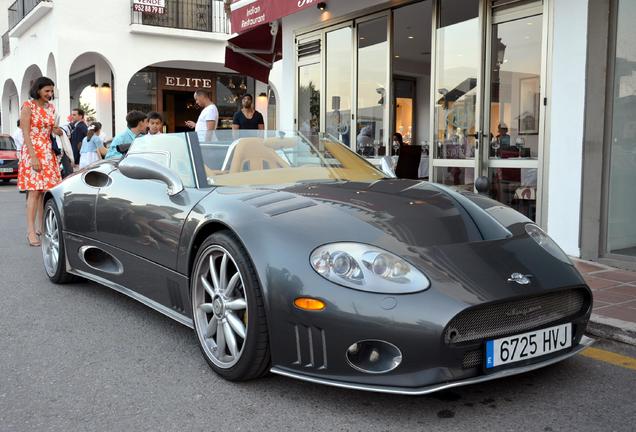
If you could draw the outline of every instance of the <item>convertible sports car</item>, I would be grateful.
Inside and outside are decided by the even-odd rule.
[[[45,226],[42,244],[45,271],[54,283],[65,283],[79,275],[123,293],[195,330],[204,357],[215,372],[230,380],[248,380],[270,372],[304,380],[343,387],[392,393],[417,394],[513,375],[555,363],[579,352],[593,341],[583,335],[593,306],[591,291],[565,254],[540,228],[519,213],[486,197],[426,182],[390,178],[344,146],[325,138],[267,131],[259,136],[227,131],[204,134],[170,134],[137,138],[123,159],[100,161],[71,176],[45,195]]]

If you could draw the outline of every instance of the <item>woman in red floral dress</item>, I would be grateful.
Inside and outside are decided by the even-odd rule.
[[[31,99],[23,104],[20,116],[20,122],[24,137],[24,144],[21,150],[21,159],[19,164],[18,189],[28,191],[27,204],[27,216],[28,242],[30,246],[39,246],[40,244],[36,227],[36,216],[40,228],[42,224],[43,198],[44,192],[58,184],[61,180],[59,166],[57,158],[52,149],[51,134],[53,132],[59,135],[61,131],[55,126],[55,107],[50,102],[53,97],[54,83],[50,78],[40,77],[34,82],[30,92]]]

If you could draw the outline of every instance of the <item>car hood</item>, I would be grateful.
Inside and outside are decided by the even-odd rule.
[[[17,159],[17,152],[13,150],[0,150],[0,159],[5,160],[10,160]]]
[[[418,247],[425,247],[479,241],[494,235],[483,228],[473,213],[477,213],[482,219],[486,217],[486,225],[495,223],[482,209],[466,209],[452,193],[428,182],[395,179],[378,181],[372,183],[356,182],[345,182],[289,186],[278,190],[274,193],[257,199],[257,206],[270,214],[277,209],[284,210],[307,209],[301,219],[306,222],[323,223],[324,227],[330,230],[341,224],[349,225],[350,230],[375,228],[379,232],[386,234],[403,244]],[[502,238],[509,234],[503,229],[496,238]]]

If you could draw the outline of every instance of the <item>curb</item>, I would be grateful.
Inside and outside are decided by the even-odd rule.
[[[586,330],[586,333],[596,336],[617,341],[631,345],[636,346],[636,323],[624,321],[623,320],[611,318],[596,314],[592,314]]]

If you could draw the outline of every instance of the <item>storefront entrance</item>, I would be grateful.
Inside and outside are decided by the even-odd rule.
[[[166,130],[173,132],[185,132],[192,131],[185,124],[186,121],[191,120],[196,122],[201,110],[196,104],[192,92],[172,91],[163,91],[163,105],[166,115],[165,122]]]
[[[323,133],[342,142],[366,157],[373,159],[397,153],[392,138],[397,131],[406,144],[420,147],[421,151],[408,153],[420,159],[417,177],[473,191],[476,177],[485,176],[490,180],[490,196],[540,222],[545,99],[546,41],[546,24],[543,17],[545,7],[542,1],[426,0],[352,19],[297,36],[297,98],[296,125],[301,132],[309,134]]]
[[[432,103],[434,107],[434,129],[432,160],[433,180],[440,183],[473,189],[476,174],[487,176],[490,182],[490,195],[499,201],[515,208],[533,220],[537,220],[541,185],[540,180],[543,134],[544,98],[542,91],[545,66],[543,5],[539,2],[517,6],[508,2],[506,7],[487,9],[487,16],[483,17],[479,0],[463,1],[467,8],[461,10],[449,8],[456,1],[441,0],[439,4],[438,25],[435,35],[435,92]],[[486,30],[483,39],[480,32],[483,24]]]
[[[232,127],[233,114],[239,109],[242,96],[248,93],[253,95],[258,102],[255,93],[255,80],[244,75],[197,70],[191,70],[148,67],[136,73],[129,83],[127,92],[128,98],[128,110],[139,110],[143,112],[158,111],[164,118],[166,132],[182,132],[191,130],[185,127],[185,121],[189,120],[196,121],[201,110],[196,104],[194,98],[194,92],[199,89],[207,91],[212,101],[217,106],[219,113],[218,129],[228,129]]]

